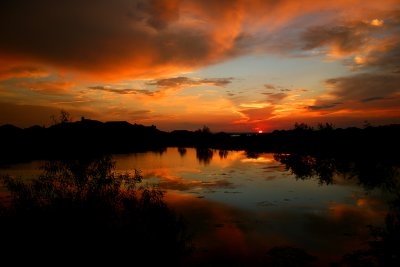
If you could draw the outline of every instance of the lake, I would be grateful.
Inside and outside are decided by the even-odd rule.
[[[335,171],[330,174],[328,183],[321,175],[303,175],[291,165],[285,164],[276,155],[269,153],[247,153],[243,151],[232,151],[186,148],[168,148],[164,151],[113,155],[116,162],[116,172],[122,173],[140,170],[143,177],[142,183],[160,188],[165,192],[164,198],[167,204],[184,218],[193,241],[194,251],[187,264],[203,262],[233,262],[238,265],[262,265],[269,250],[275,247],[290,247],[297,248],[318,258],[318,264],[325,265],[338,260],[345,254],[366,246],[366,242],[370,237],[369,225],[382,226],[388,209],[388,200],[392,196],[380,187],[364,187],[356,177],[346,172]],[[10,165],[1,167],[0,173],[29,179],[41,174],[42,160],[27,163]]]

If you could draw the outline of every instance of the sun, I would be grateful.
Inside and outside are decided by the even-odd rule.
[[[260,134],[264,132],[261,130],[258,131],[259,135]]]

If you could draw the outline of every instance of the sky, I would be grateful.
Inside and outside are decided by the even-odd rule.
[[[124,121],[146,125],[154,125],[165,132],[179,129],[194,130],[207,126],[214,132],[269,131],[292,128],[296,121],[314,125],[327,122],[339,127],[400,123],[400,2],[396,0],[337,0],[333,1],[315,0],[88,0],[5,0],[0,2],[0,124],[11,124],[21,127],[36,125],[51,126],[51,117],[64,110],[71,114],[72,120],[79,120],[83,117],[102,121]]]

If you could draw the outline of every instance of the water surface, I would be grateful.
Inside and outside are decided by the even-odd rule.
[[[144,178],[142,183],[156,186],[165,191],[165,199],[168,205],[184,217],[188,226],[188,230],[193,236],[194,253],[188,262],[214,262],[218,259],[237,263],[261,265],[269,249],[279,246],[287,246],[299,248],[319,258],[322,265],[337,260],[343,255],[365,245],[368,238],[370,225],[382,225],[387,211],[387,196],[384,191],[376,189],[365,190],[355,177],[350,177],[335,172],[329,184],[323,183],[317,176],[306,179],[300,179],[285,165],[275,159],[272,153],[249,154],[243,151],[222,151],[206,149],[179,148],[169,148],[164,151],[115,155],[116,172],[133,172],[139,169]],[[35,161],[30,163],[11,165],[0,170],[1,174],[7,173],[11,175],[30,178],[40,173],[39,167],[43,162]]]
[[[304,180],[299,179],[283,164],[275,160],[273,154],[263,153],[251,156],[243,151],[227,151],[210,150],[202,151],[191,149],[180,150],[176,148],[168,148],[164,153],[149,152],[115,156],[118,171],[132,171],[139,168],[147,183],[156,184],[166,192],[166,201],[185,216],[194,234],[197,251],[203,257],[217,257],[223,254],[230,258],[237,258],[237,260],[262,258],[267,250],[276,246],[291,246],[301,248],[325,261],[334,261],[344,254],[364,245],[369,235],[369,225],[382,225],[387,210],[386,195],[379,190],[366,190],[359,185],[358,181],[339,174],[334,174],[331,185],[322,184],[318,177]]]

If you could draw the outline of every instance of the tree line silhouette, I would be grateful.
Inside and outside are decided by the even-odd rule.
[[[363,128],[335,128],[330,124],[319,124],[316,129],[303,123],[296,123],[292,130],[276,130],[270,133],[244,133],[234,134],[223,132],[214,133],[206,126],[196,131],[178,130],[167,132],[159,130],[156,126],[145,126],[122,121],[102,122],[83,118],[79,121],[71,122],[68,114],[61,114],[59,119],[54,119],[54,124],[49,127],[34,126],[23,129],[10,125],[0,125],[0,143],[2,147],[0,155],[0,162],[26,159],[72,157],[78,154],[92,155],[146,151],[164,151],[166,147],[179,147],[212,148],[222,150],[245,150],[255,152],[307,153],[319,155],[328,154],[332,155],[351,154],[380,153],[394,155],[400,148],[400,143],[397,138],[400,134],[400,124],[395,124],[375,127],[368,125]]]

